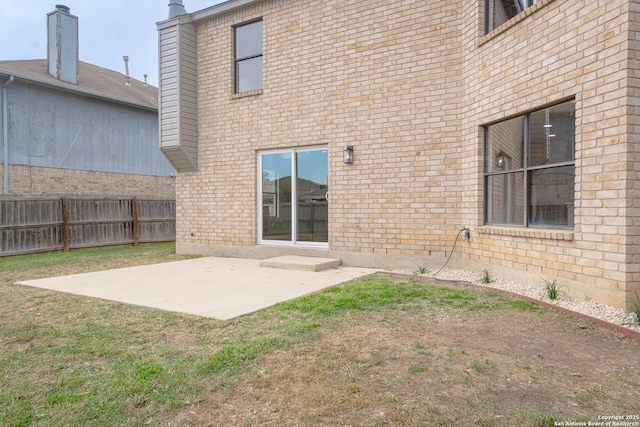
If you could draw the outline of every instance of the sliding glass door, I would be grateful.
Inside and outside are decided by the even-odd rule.
[[[258,207],[259,221],[259,243],[319,246],[326,246],[328,241],[328,153],[326,148],[315,148],[294,149],[265,152],[259,154],[259,186],[260,202]]]

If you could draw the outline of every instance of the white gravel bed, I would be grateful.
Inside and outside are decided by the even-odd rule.
[[[594,302],[588,299],[578,300],[567,297],[562,291],[562,284],[559,282],[559,297],[555,300],[551,300],[547,295],[543,284],[536,286],[528,285],[502,279],[494,279],[489,283],[482,283],[483,272],[472,272],[464,270],[445,269],[437,274],[436,279],[451,280],[465,282],[506,291],[542,301],[615,324],[640,332],[640,328],[635,313],[627,312],[621,309]],[[416,270],[408,270],[389,270],[394,273],[426,277],[432,277],[436,270],[426,270],[423,274]]]

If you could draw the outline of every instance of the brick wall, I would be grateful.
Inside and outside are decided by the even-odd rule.
[[[45,168],[16,165],[11,165],[9,177],[9,193],[18,195],[72,195],[95,196],[125,196],[175,198],[175,178],[111,173],[64,169]],[[0,179],[3,179],[2,170],[4,166],[0,165]]]
[[[626,210],[627,223],[626,232],[628,236],[628,254],[626,259],[627,285],[627,300],[635,300],[636,296],[635,292],[640,293],[640,190],[638,179],[640,176],[640,123],[638,119],[640,115],[640,76],[637,71],[640,67],[640,1],[634,0],[629,2],[629,14],[627,22],[628,28],[627,72],[628,78],[627,82],[628,96],[626,106],[626,112],[629,117],[627,123],[626,173],[628,197],[630,201]]]
[[[377,260],[402,256],[440,265],[462,226],[471,226],[472,240],[456,247],[457,258],[470,266],[522,273],[530,280],[557,278],[574,295],[624,307],[626,297],[640,282],[638,239],[637,128],[637,24],[637,1],[543,0],[488,35],[483,34],[483,1],[390,2],[385,0],[319,1],[271,0],[198,22],[199,172],[179,174],[177,181],[178,243],[184,247],[254,247],[257,240],[257,154],[260,150],[318,145],[329,147],[329,251],[338,254],[367,256]],[[575,226],[573,230],[527,229],[484,225],[483,125],[522,114],[571,98],[576,100]],[[264,25],[264,89],[253,94],[233,95],[232,26],[261,17]],[[354,145],[356,162],[345,166],[340,159],[345,146]]]
[[[179,197],[191,212],[181,217],[178,234],[190,240],[192,231],[209,244],[254,245],[256,241],[256,150],[324,144],[329,146],[330,242],[331,250],[413,255],[438,251],[444,254],[461,223],[453,220],[459,217],[459,139],[455,131],[460,127],[461,87],[460,12],[456,2],[390,3],[386,1],[270,1],[198,24],[199,64],[199,173],[181,175],[178,180]],[[264,91],[254,96],[233,96],[232,25],[260,17],[264,20]],[[357,161],[352,166],[342,164],[342,149],[353,144]]]
[[[601,4],[585,1],[565,1],[543,0],[513,22],[509,22],[487,36],[478,37],[475,30],[467,27],[465,40],[470,54],[465,71],[465,93],[471,96],[467,98],[465,135],[470,142],[478,139],[478,126],[571,98],[576,98],[576,147],[575,226],[573,232],[552,232],[482,226],[482,201],[476,204],[478,211],[474,212],[479,235],[466,249],[472,259],[518,270],[568,283],[568,291],[576,297],[587,297],[618,306],[624,306],[625,291],[639,285],[629,274],[634,244],[631,240],[634,197],[629,191],[635,178],[629,175],[634,163],[628,161],[628,76],[629,2],[620,0]],[[476,170],[477,181],[473,187],[482,189],[482,163],[469,162],[469,167]],[[466,14],[473,15],[478,5],[466,5]]]

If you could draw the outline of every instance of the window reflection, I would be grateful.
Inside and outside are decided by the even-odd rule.
[[[255,90],[262,89],[263,85],[263,28],[262,21],[257,21],[234,28],[235,29],[235,92],[240,93]]]
[[[489,33],[504,23],[508,21],[526,9],[539,1],[540,0],[486,0],[486,6],[485,10],[486,16],[486,24],[485,33]]]
[[[575,125],[575,101],[569,101],[485,127],[485,166],[486,222],[491,224],[572,227],[574,223]]]

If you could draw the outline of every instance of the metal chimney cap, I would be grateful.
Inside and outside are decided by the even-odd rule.
[[[186,15],[188,13],[184,7],[182,1],[183,0],[170,0],[168,5],[169,7],[169,16],[168,14],[169,19],[182,15]]]
[[[59,4],[58,4],[54,6],[56,9],[67,13],[70,13],[70,8],[67,6]]]

